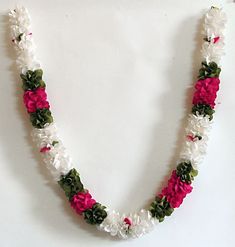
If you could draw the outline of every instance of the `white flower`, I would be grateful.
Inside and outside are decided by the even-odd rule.
[[[141,236],[151,231],[158,222],[155,218],[152,217],[150,212],[144,209],[142,209],[137,213],[132,213],[128,215],[124,214],[120,215],[121,214],[113,210],[107,210],[108,215],[104,220],[98,227],[98,229],[109,233],[113,236],[117,236],[123,239],[132,238],[136,238]],[[124,221],[127,217],[131,223],[131,225],[129,225]]]
[[[215,36],[221,36],[225,28],[225,25],[227,21],[226,15],[221,9],[214,7],[213,7],[206,13],[205,17],[204,26],[204,32],[205,36],[210,37],[214,35]]]
[[[201,51],[203,60],[204,60],[208,63],[213,61],[214,62],[219,63],[221,58],[224,54],[223,47],[224,49],[224,38],[223,33],[225,26],[226,20],[226,16],[224,12],[220,9],[212,7],[207,13],[205,17],[205,19],[203,27],[203,33],[205,37],[209,41],[205,41],[202,47]],[[214,42],[214,38],[218,38],[218,41]]]
[[[33,139],[36,143],[36,145],[40,148],[46,146],[47,144],[51,144],[54,141],[60,141],[58,135],[58,131],[57,127],[55,123],[50,123],[52,124],[47,124],[44,128],[40,129],[36,128],[33,129],[31,134]]]
[[[11,29],[13,37],[17,37],[22,33],[26,33],[26,34],[30,33],[31,26],[31,22],[29,14],[26,8],[24,7],[17,7],[17,8],[10,12],[9,15],[9,20],[11,25]]]
[[[158,224],[158,220],[157,220],[151,216],[151,213],[147,210],[141,209],[138,213],[132,214],[129,216],[132,221],[132,224],[129,230],[132,237],[135,238],[139,237],[153,230],[156,224]]]
[[[66,150],[58,136],[57,129],[56,125],[54,123],[47,125],[45,128],[41,129],[34,128],[32,132],[32,135],[33,139],[40,150],[45,147],[49,147],[50,149],[49,151],[45,152],[42,153],[43,157],[43,160],[53,176],[57,181],[59,179],[61,175],[64,175],[68,173],[72,168],[72,161],[68,154],[67,154]]]
[[[33,52],[31,53],[27,52],[22,52],[18,57],[16,61],[16,63],[18,67],[21,72],[21,73],[26,74],[27,71],[30,70],[34,71],[35,70],[40,68],[41,67],[39,62],[36,58]]]
[[[196,115],[192,114],[189,114],[188,119],[188,121],[186,129],[187,134],[189,134],[191,133],[195,135],[199,134],[199,135],[203,137],[207,137],[209,130],[211,129],[212,121],[211,122],[208,115],[205,116],[197,114]]]
[[[197,141],[198,142],[187,141],[185,144],[180,155],[181,162],[182,161],[190,161],[194,169],[198,169],[198,165],[202,162],[204,157],[206,153],[207,146],[205,142],[201,140]]]
[[[198,166],[202,161],[206,153],[208,137],[209,130],[211,129],[211,121],[209,120],[209,116],[207,116],[190,114],[188,120],[188,124],[186,130],[186,136],[184,145],[180,154],[180,160],[183,161],[190,161],[192,165],[195,169],[198,169]],[[188,138],[188,137],[192,137],[193,139]]]
[[[27,10],[23,7],[17,7],[16,9],[10,12],[9,16],[11,27],[11,32],[13,43],[14,41],[15,48],[17,52],[17,58],[16,63],[21,73],[25,74],[28,70],[35,70],[40,68],[40,64],[35,55],[35,47],[34,43],[32,39],[31,27],[30,18]]]
[[[55,146],[52,146],[50,151],[47,152],[42,154],[44,156],[43,159],[47,167],[50,171],[54,178],[58,181],[61,175],[65,175],[73,168],[71,159],[67,153],[66,150],[63,145],[59,142],[60,143],[55,144]]]
[[[128,238],[128,225],[124,222],[125,216],[126,215],[120,215],[120,213],[116,212],[117,211],[106,209],[108,215],[107,216],[101,224],[97,226],[98,229],[106,232],[110,233],[111,236],[119,236],[119,237],[124,239]]]
[[[214,61],[212,62],[217,62],[215,63],[219,64],[221,57],[225,54],[224,51],[224,38],[221,36],[218,42],[214,43],[213,41],[211,42],[205,42],[203,43],[201,51],[203,59],[204,60],[208,63]]]

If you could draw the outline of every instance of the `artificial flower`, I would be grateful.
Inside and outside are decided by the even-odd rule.
[[[92,197],[90,193],[87,191],[85,192],[79,192],[73,196],[70,202],[71,203],[71,207],[79,214],[82,214],[85,210],[90,209],[91,209],[96,202]]]
[[[105,209],[106,207],[102,205],[99,203],[94,203],[91,209],[86,209],[83,214],[85,220],[88,224],[97,225],[101,224],[106,217],[107,217],[107,213]]]
[[[182,181],[181,181],[180,177],[178,177],[175,170],[172,173],[171,177],[168,181],[168,185],[162,191],[160,195],[163,197],[167,197],[166,198],[172,208],[177,208],[182,204],[183,200],[189,192],[190,194],[192,190],[192,188],[191,184],[186,183]]]
[[[79,173],[77,172],[75,168],[74,168],[70,170],[68,174],[64,175],[63,174],[58,182],[58,183],[64,191],[66,196],[71,200],[75,194],[76,195],[79,192],[84,192],[84,188],[82,182],[81,182]]]
[[[219,85],[220,81],[219,78],[205,78],[207,79],[198,80],[195,86],[196,91],[195,92],[193,98],[193,104],[195,105],[200,104],[204,104],[208,105],[212,108],[214,108],[215,104],[215,100],[217,95],[217,91],[219,90]]]
[[[31,113],[35,112],[38,109],[49,109],[50,106],[48,101],[47,100],[47,95],[45,91],[45,88],[37,88],[37,89],[33,91],[29,90],[25,91],[24,96],[24,103],[26,107],[28,112]]]

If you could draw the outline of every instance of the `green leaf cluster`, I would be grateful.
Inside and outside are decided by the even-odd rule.
[[[43,109],[37,109],[35,112],[31,113],[30,114],[30,120],[32,124],[35,128],[44,128],[45,124],[54,122],[53,121],[53,118],[50,110],[45,108]]]
[[[72,168],[66,175],[62,175],[61,178],[58,182],[61,187],[64,191],[67,198],[69,198],[69,200],[71,200],[73,196],[79,192],[84,192],[84,188],[82,183],[81,182],[79,173],[77,172],[75,168]]]
[[[99,203],[95,203],[91,209],[88,209],[83,212],[83,215],[86,222],[92,225],[101,224],[103,221],[107,216],[107,212],[105,210],[106,207],[102,205]]]
[[[194,105],[192,108],[192,113],[195,115],[199,114],[200,115],[206,116],[207,115],[209,116],[209,120],[212,120],[213,119],[213,115],[215,111],[209,106],[211,105],[201,104],[196,104],[198,105]]]
[[[219,77],[221,70],[215,62],[210,62],[208,65],[207,62],[202,62],[202,66],[199,71],[199,74],[198,79],[200,80],[208,78],[217,77]]]
[[[40,69],[34,71],[30,70],[27,71],[26,74],[21,74],[20,76],[22,80],[23,84],[23,86],[22,86],[24,91],[29,90],[34,90],[40,87],[45,87],[45,83],[42,79],[43,71]]]
[[[176,169],[176,173],[179,178],[180,176],[181,181],[182,181],[189,184],[193,181],[195,176],[197,176],[198,172],[198,171],[193,168],[191,162],[182,162],[179,164],[178,165]]]
[[[162,197],[157,196],[153,202],[151,203],[149,211],[150,211],[151,215],[159,220],[159,222],[162,222],[164,220],[165,216],[170,216],[174,210],[175,209],[171,208],[169,203],[165,197],[160,198]]]

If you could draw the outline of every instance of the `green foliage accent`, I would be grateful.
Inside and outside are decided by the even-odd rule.
[[[101,224],[103,221],[107,216],[107,212],[105,210],[106,207],[102,205],[99,203],[95,203],[91,209],[88,209],[83,212],[84,218],[86,222],[92,225]]]
[[[56,141],[53,141],[52,144],[52,146],[54,146],[60,142]]]
[[[210,62],[208,65],[207,62],[202,62],[202,66],[199,71],[199,75],[198,78],[199,80],[207,78],[218,77],[219,77],[221,70],[215,62]]]
[[[163,197],[161,198],[157,196],[153,202],[151,203],[149,211],[150,211],[151,215],[159,220],[159,222],[162,222],[164,220],[165,216],[170,216],[174,210],[175,209],[171,208],[169,203],[166,198],[167,197]]]
[[[202,136],[198,135],[195,135],[196,138],[198,138],[198,140],[202,140]]]
[[[176,169],[176,173],[179,178],[180,176],[181,181],[182,181],[189,184],[194,180],[194,177],[198,175],[198,171],[193,168],[191,162],[182,162],[179,164],[178,165]]]
[[[25,75],[23,74],[20,75],[21,78],[23,83],[23,90],[34,90],[40,87],[45,87],[45,83],[42,79],[43,71],[40,69],[33,71],[32,70],[28,70]]]
[[[79,173],[74,168],[70,170],[68,174],[61,176],[61,178],[58,182],[61,187],[64,191],[67,198],[68,197],[70,201],[71,200],[73,196],[79,192],[83,192],[84,190],[83,184],[81,182]]]
[[[53,121],[53,118],[51,114],[51,111],[48,109],[37,109],[35,112],[31,113],[30,114],[30,120],[32,124],[35,128],[44,128],[45,124],[50,123],[54,122]]]
[[[21,33],[17,36],[19,37],[16,37],[16,39],[19,43],[22,39],[23,33]]]
[[[211,105],[201,104],[196,104],[198,105],[194,105],[192,109],[192,113],[195,115],[199,114],[200,115],[206,116],[207,115],[209,116],[209,120],[212,120],[213,119],[213,115],[215,111],[209,106]]]

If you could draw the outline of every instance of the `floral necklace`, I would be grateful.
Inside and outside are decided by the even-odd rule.
[[[16,51],[17,57],[16,62],[20,72],[20,76],[22,80],[24,93],[23,100],[33,126],[32,135],[41,154],[46,165],[55,179],[64,191],[72,208],[83,217],[86,222],[92,225],[96,225],[98,229],[109,233],[113,236],[118,236],[125,239],[131,237],[138,237],[152,230],[155,225],[163,221],[166,216],[170,216],[173,213],[174,209],[179,207],[186,195],[192,191],[192,182],[197,174],[198,165],[200,164],[206,151],[208,136],[214,112],[215,102],[220,81],[219,76],[221,70],[218,64],[223,53],[224,41],[223,33],[226,21],[226,16],[219,8],[211,7],[205,15],[203,29],[202,60],[202,65],[199,71],[198,80],[195,85],[195,90],[192,101],[193,105],[192,110],[188,117],[188,123],[185,132],[185,140],[178,161],[176,168],[172,173],[167,185],[155,197],[150,206],[135,213],[125,214],[121,214],[113,210],[108,209],[104,206],[96,201],[82,183],[78,172],[72,165],[71,160],[58,136],[57,129],[52,116],[45,89],[46,85],[42,78],[43,72],[39,63],[35,56],[35,52],[31,29],[30,18],[27,10],[23,7],[19,7],[9,13],[12,39]]]

